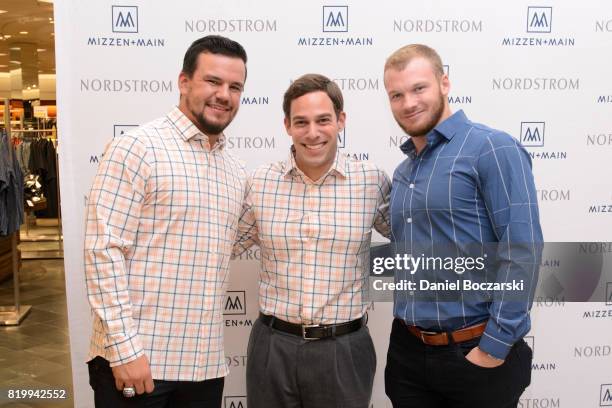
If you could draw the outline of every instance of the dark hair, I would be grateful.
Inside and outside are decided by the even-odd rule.
[[[283,110],[286,118],[290,118],[290,110],[292,101],[304,95],[313,92],[324,91],[329,97],[333,103],[336,119],[343,110],[343,98],[342,93],[338,85],[325,76],[318,74],[306,74],[294,81],[285,92],[283,102]]]
[[[208,35],[193,42],[186,52],[184,58],[182,70],[190,79],[197,68],[197,62],[199,54],[204,53],[216,54],[231,57],[240,58],[245,64],[245,80],[246,78],[246,72],[247,54],[243,47],[237,42],[225,37],[216,35]]]

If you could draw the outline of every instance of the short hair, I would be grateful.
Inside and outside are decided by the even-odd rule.
[[[306,74],[294,81],[285,92],[283,100],[283,110],[286,118],[290,118],[290,110],[292,101],[306,94],[319,91],[325,92],[332,101],[335,113],[337,119],[343,110],[343,96],[341,91],[337,84],[325,76],[318,74]]]
[[[404,69],[412,59],[420,57],[426,59],[431,63],[433,70],[437,77],[440,77],[444,75],[443,65],[439,54],[431,47],[421,44],[411,44],[400,48],[391,54],[387,59],[385,65],[384,70],[393,69],[400,71]]]
[[[197,62],[199,54],[203,53],[207,53],[227,56],[230,57],[239,58],[245,63],[245,80],[246,78],[246,71],[247,55],[245,49],[237,42],[225,37],[217,35],[208,35],[193,42],[186,52],[184,57],[182,70],[190,79],[197,68]]]

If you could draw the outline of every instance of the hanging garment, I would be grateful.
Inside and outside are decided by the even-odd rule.
[[[58,218],[58,212],[57,177],[57,157],[55,147],[51,141],[46,139],[37,139],[31,143],[30,150],[29,169],[31,173],[39,175],[42,186],[43,193],[47,200],[47,208],[44,210],[36,211],[36,216],[43,218]]]
[[[8,235],[18,230],[24,219],[24,210],[23,206],[24,196],[24,184],[23,173],[18,162],[15,150],[8,137],[5,130],[2,130],[0,134],[0,235]]]
[[[29,173],[29,168],[28,168],[30,156],[30,147],[31,141],[23,141],[17,146],[16,150],[17,158],[21,169],[24,174],[25,175]]]

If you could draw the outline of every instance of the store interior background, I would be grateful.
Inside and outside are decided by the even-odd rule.
[[[31,174],[30,183],[39,183],[42,196],[37,191],[24,206],[25,220],[17,236],[0,237],[0,368],[0,389],[15,388],[38,389],[66,389],[72,396],[72,383],[65,287],[57,157],[61,137],[56,130],[56,93],[53,0],[0,0],[0,126],[10,130],[11,139],[21,153],[26,145],[31,155],[36,154],[38,160],[21,163],[25,175]],[[14,264],[18,270],[19,294],[19,313],[15,308]],[[0,399],[0,406],[15,407],[33,406],[26,401],[9,403]],[[48,402],[47,407],[73,406],[70,398],[64,401]],[[25,313],[19,325],[14,324],[14,316]]]

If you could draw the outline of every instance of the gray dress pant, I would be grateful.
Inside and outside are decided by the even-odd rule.
[[[249,337],[247,367],[247,404],[249,408],[324,408],[329,407],[358,408],[368,408],[371,397],[376,366],[376,357],[374,347],[367,326],[349,334],[317,340],[305,340],[300,337],[273,329],[257,319]]]

